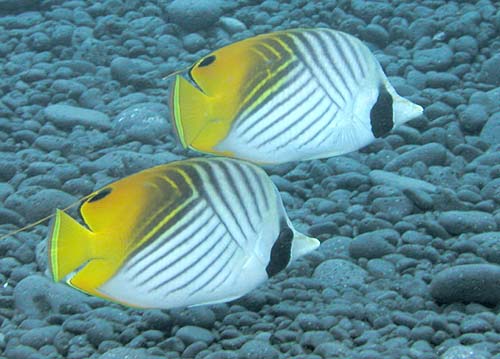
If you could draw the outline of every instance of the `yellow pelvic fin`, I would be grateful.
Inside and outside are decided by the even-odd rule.
[[[81,225],[67,214],[57,208],[55,218],[49,236],[48,246],[49,256],[49,267],[54,281],[58,282],[72,272],[78,269],[83,265],[91,258],[92,248],[92,241],[95,235],[90,231]]]

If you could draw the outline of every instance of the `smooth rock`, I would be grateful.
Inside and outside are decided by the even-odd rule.
[[[438,273],[433,279],[430,285],[431,296],[440,303],[475,302],[487,305],[496,305],[500,303],[500,266],[489,264],[467,264],[465,265],[460,265],[448,268]]]
[[[107,130],[111,128],[111,124],[108,116],[101,112],[63,104],[49,105],[44,111],[46,118],[57,126],[63,129],[70,130],[77,125],[81,125],[86,127],[95,128],[102,130]]]
[[[48,278],[37,275],[30,275],[19,282],[14,290],[14,299],[16,309],[22,312],[26,315],[32,318],[43,318],[51,314],[65,312],[69,312],[78,313],[87,311],[91,308],[85,303],[87,297],[81,293],[64,285],[53,283]]]
[[[470,232],[478,233],[494,231],[497,229],[497,225],[494,216],[487,212],[475,211],[448,211],[440,214],[438,218],[439,223],[451,234],[458,234]]]
[[[478,255],[484,258],[489,262],[497,264],[500,264],[500,232],[485,232],[473,236],[468,239],[468,241],[477,245],[477,249],[476,250]]]
[[[153,143],[158,139],[167,135],[169,130],[169,111],[167,106],[159,103],[142,103],[131,106],[119,113],[113,122],[113,135],[125,134],[130,140],[137,140],[146,143]]]
[[[441,355],[440,359],[488,359],[489,355],[481,352],[471,347],[467,346],[460,345],[456,345],[449,348]]]
[[[428,166],[437,165],[444,165],[447,157],[447,150],[443,145],[435,143],[429,143],[406,152],[396,157],[384,166],[385,171],[396,171],[403,167],[409,167],[419,161],[422,162]]]
[[[34,222],[51,214],[57,208],[65,208],[77,201],[77,198],[71,195],[56,189],[43,189],[26,198],[21,207],[16,209],[17,212],[24,214],[27,221],[30,222]]]
[[[106,352],[100,356],[100,359],[163,359],[166,357],[162,355],[153,355],[149,353],[144,348],[138,349],[128,348],[122,347],[114,348]]]
[[[190,345],[198,341],[204,342],[205,344],[209,345],[216,339],[212,332],[204,328],[199,327],[195,326],[183,326],[176,332],[176,336],[180,338],[186,345]]]
[[[61,326],[52,325],[54,326],[49,326],[37,328],[33,328],[21,336],[20,340],[21,344],[29,346],[34,348],[39,349],[45,345],[52,344],[53,340],[57,333],[61,330]]]
[[[222,9],[224,2],[220,0],[175,0],[167,6],[167,11],[170,21],[181,26],[183,28],[188,31],[193,32],[200,30],[205,30],[211,27],[220,17],[222,13]]]
[[[476,135],[480,133],[482,129],[488,120],[488,114],[486,109],[484,106],[477,104],[471,104],[466,107],[459,115],[459,122],[462,129],[466,134]],[[500,133],[496,135],[500,137]]]
[[[480,139],[492,145],[496,145],[500,144],[500,113],[496,113],[491,115],[482,129],[480,135]]]
[[[280,352],[267,342],[258,340],[250,340],[244,344],[239,350],[239,357],[242,359],[252,359],[256,358],[263,359],[278,359],[280,356]]]
[[[385,239],[384,235],[386,231],[381,230],[377,231],[364,233],[354,238],[350,244],[349,248],[349,252],[352,258],[366,258],[368,259],[379,258],[387,254],[393,253],[396,248]]]
[[[495,54],[489,59],[484,62],[482,66],[481,70],[479,74],[479,80],[486,83],[491,84],[495,86],[500,86],[500,71],[497,70],[500,68],[500,54]]]
[[[448,45],[443,45],[443,46],[431,49],[417,50],[414,52],[413,61],[414,66],[419,70],[425,72],[433,70],[438,71],[443,71],[448,70],[453,61],[453,53]]]
[[[353,263],[347,260],[339,259],[331,259],[322,263],[314,270],[313,277],[321,281],[324,286],[331,287],[335,289],[340,289],[350,287],[359,287],[364,284],[367,273],[365,270]]]

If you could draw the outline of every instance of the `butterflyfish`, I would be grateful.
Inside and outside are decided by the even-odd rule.
[[[398,95],[386,77],[380,64],[365,44],[358,39],[343,32],[320,28],[316,29],[297,29],[260,35],[237,42],[221,48],[203,57],[183,73],[177,74],[173,83],[170,100],[175,131],[184,147],[201,152],[243,159],[259,163],[275,164],[291,161],[330,157],[358,150],[402,124],[422,114],[421,107]]]
[[[129,306],[141,308],[170,308],[201,305],[230,301],[246,294],[286,267],[293,260],[317,248],[320,242],[296,231],[286,213],[278,191],[264,171],[253,164],[228,158],[201,158],[174,162],[142,171],[107,185],[85,200],[79,208],[82,224],[58,209],[48,237],[49,270],[54,281],[62,281],[83,292]]]

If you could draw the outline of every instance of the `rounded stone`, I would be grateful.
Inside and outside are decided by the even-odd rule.
[[[478,233],[494,231],[497,229],[497,225],[494,216],[489,213],[480,211],[448,211],[441,213],[438,219],[439,223],[451,234],[460,234],[469,232]]]
[[[430,291],[433,298],[440,303],[471,302],[475,302],[487,305],[495,305],[500,303],[500,266],[488,264],[466,264],[448,268],[440,272],[435,276],[430,285]]]
[[[183,326],[176,332],[176,336],[182,340],[186,345],[190,345],[196,342],[200,341],[208,345],[212,343],[215,339],[215,338],[211,331],[207,330],[207,329],[195,326]]]
[[[386,232],[382,231],[376,231],[364,233],[354,238],[349,247],[349,252],[352,258],[361,258],[363,257],[368,259],[379,258],[387,254],[395,252],[395,247],[388,242],[383,235]]]
[[[175,0],[167,6],[167,11],[170,21],[180,26],[186,30],[191,32],[208,29],[211,26],[219,19],[222,13],[223,2],[219,0]]]
[[[313,274],[313,277],[321,281],[324,286],[335,288],[359,287],[363,285],[367,276],[367,272],[363,269],[350,261],[341,259],[330,259],[320,264],[315,270]]]

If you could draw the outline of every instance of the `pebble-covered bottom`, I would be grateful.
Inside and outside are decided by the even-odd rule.
[[[359,152],[340,157],[266,168],[279,189],[295,227],[323,241],[320,249],[295,263],[253,293],[232,303],[181,310],[133,310],[82,294],[46,278],[46,223],[0,241],[0,354],[7,359],[158,359],[162,358],[231,359],[411,358],[474,359],[500,358],[500,56],[500,14],[498,2],[488,0],[470,1],[318,1],[182,0],[166,1],[0,0],[0,235],[42,218],[109,182],[151,166],[196,155],[181,149],[171,130],[166,75],[218,47],[256,34],[294,27],[330,27],[356,35],[371,46],[398,92],[426,108],[423,115]]]

